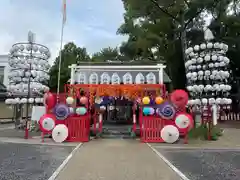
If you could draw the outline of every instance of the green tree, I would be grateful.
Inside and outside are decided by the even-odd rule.
[[[198,42],[203,39],[203,34],[201,29],[204,22],[204,18],[203,14],[208,10],[214,7],[216,7],[219,1],[215,0],[172,0],[123,0],[124,6],[126,11],[124,24],[117,30],[119,34],[129,35],[128,41],[124,44],[125,50],[129,54],[142,57],[144,58],[153,59],[151,48],[155,48],[159,57],[163,57],[166,62],[168,72],[173,82],[175,88],[185,88],[185,79],[184,56],[183,52],[187,44]],[[186,38],[191,38],[190,40],[186,40]],[[198,35],[201,35],[197,40]]]
[[[118,48],[114,48],[109,47],[105,48],[104,48],[99,51],[101,52],[97,52],[92,55],[92,61],[97,62],[105,62],[109,60],[114,61],[119,60],[120,55],[119,52]]]
[[[61,52],[62,54],[61,66],[60,81],[60,91],[62,92],[64,89],[64,84],[66,84],[70,78],[70,69],[67,67],[70,66],[72,64],[77,64],[81,61],[85,61],[83,62],[89,61],[91,60],[88,54],[87,53],[86,48],[82,48],[78,47],[72,42],[66,44]],[[50,79],[49,86],[51,90],[53,92],[57,90],[58,77],[59,63],[60,58],[58,56],[55,61],[53,65],[50,70]]]

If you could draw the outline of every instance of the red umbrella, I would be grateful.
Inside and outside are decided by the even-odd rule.
[[[170,98],[171,102],[178,108],[182,109],[183,107],[184,109],[188,102],[188,93],[186,91],[179,89],[180,90],[175,90],[175,91],[171,93]]]

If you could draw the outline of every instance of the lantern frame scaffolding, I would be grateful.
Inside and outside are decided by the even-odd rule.
[[[49,49],[45,46],[41,44],[33,42],[33,38],[29,38],[28,42],[15,43],[10,50],[9,59],[10,72],[22,72],[22,74],[19,78],[20,80],[13,79],[15,78],[9,76],[8,94],[9,93],[8,97],[14,99],[7,99],[5,104],[10,104],[14,105],[19,104],[26,104],[26,117],[25,122],[23,126],[25,129],[25,138],[28,138],[29,109],[30,105],[35,102],[30,102],[31,98],[37,102],[35,103],[42,103],[43,98],[38,98],[43,96],[44,91],[48,89],[47,85],[49,77],[48,73],[50,66],[48,60],[51,55]],[[27,85],[26,91],[21,91],[22,88],[20,88],[19,92],[14,91],[10,89],[11,86],[15,86],[18,84]],[[7,100],[14,100],[22,98],[21,100],[26,99],[26,103],[20,102],[7,102]],[[42,86],[38,89],[30,83],[35,83]],[[37,98],[41,100],[41,102],[36,101]],[[40,60],[44,66],[39,64]],[[28,77],[26,74],[28,71]],[[23,77],[25,79],[23,82]],[[17,77],[19,76],[14,76]],[[17,126],[17,121],[16,124]]]

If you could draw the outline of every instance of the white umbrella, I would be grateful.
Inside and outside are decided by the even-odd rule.
[[[60,143],[64,142],[67,138],[68,136],[68,130],[67,126],[63,124],[61,124],[57,125],[53,130],[52,133],[52,137],[55,142]]]
[[[42,127],[45,131],[49,131],[53,130],[55,126],[55,122],[54,119],[53,119],[49,117],[46,118],[41,121],[40,122]]]
[[[184,129],[190,126],[191,120],[187,115],[183,114],[178,114],[180,115],[177,115],[175,119],[175,123],[178,128]]]
[[[168,125],[164,127],[161,131],[161,138],[167,143],[173,143],[177,141],[179,137],[179,132],[177,128],[175,126],[171,125]]]

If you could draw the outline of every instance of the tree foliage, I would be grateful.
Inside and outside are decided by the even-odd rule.
[[[129,36],[128,40],[123,44],[122,49],[133,57],[142,56],[140,57],[152,59],[152,48],[156,48],[155,55],[157,52],[158,57],[162,57],[166,63],[168,72],[173,82],[175,88],[185,88],[185,78],[184,57],[183,52],[186,46],[198,44],[204,41],[203,31],[203,27],[205,24],[206,15],[211,15],[222,17],[226,16],[229,6],[234,1],[228,0],[153,0],[122,0],[126,11],[124,15],[124,22],[120,27],[117,32]],[[158,60],[162,58],[154,58]]]
[[[117,35],[128,35],[127,41],[123,42],[120,47],[113,48],[111,47],[104,48],[97,52],[90,58],[85,48],[80,48],[72,43],[67,44],[62,51],[62,61],[61,82],[64,83],[69,79],[69,72],[68,65],[82,61],[106,62],[107,61],[137,61],[146,64],[146,62],[164,62],[167,66],[167,71],[171,78],[174,88],[185,88],[185,71],[184,62],[185,58],[183,53],[186,47],[192,45],[199,44],[204,41],[204,27],[210,22],[209,28],[211,29],[217,41],[223,41],[229,45],[229,50],[228,55],[232,62],[231,67],[235,74],[240,76],[240,65],[238,58],[240,55],[240,0],[122,0],[125,9],[124,18],[124,22],[117,30]],[[57,57],[54,65],[51,70],[51,87],[56,89],[59,57]]]
[[[104,48],[99,51],[101,52],[97,52],[93,54],[92,59],[95,62],[105,62],[111,60],[111,61],[118,60],[120,55],[119,56],[118,48],[114,48],[109,47],[105,48]]]
[[[67,83],[70,78],[70,70],[68,67],[72,64],[76,64],[79,62],[84,61],[88,61],[90,60],[90,56],[87,53],[87,52],[86,48],[82,48],[78,47],[72,42],[66,44],[61,52],[62,56],[61,62],[61,66],[60,85],[60,91],[63,91],[64,89],[64,84]],[[49,86],[53,92],[57,90],[58,77],[59,65],[60,57],[58,56],[54,62],[54,63],[51,69],[50,70],[50,79]]]

